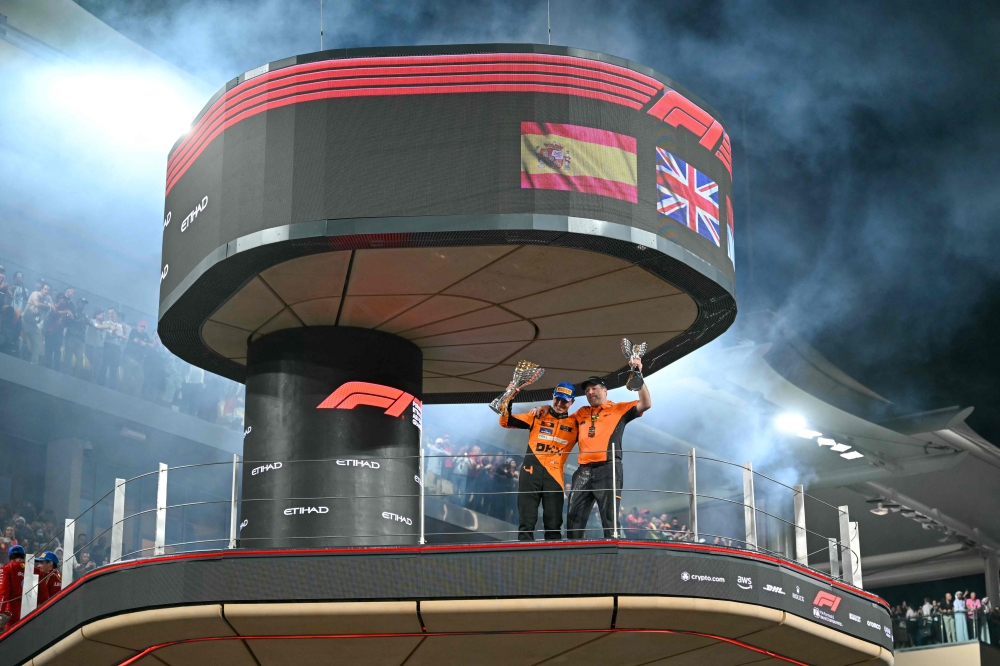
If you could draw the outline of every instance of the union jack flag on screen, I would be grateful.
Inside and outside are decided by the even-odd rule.
[[[673,154],[657,146],[657,188],[658,192],[657,209],[660,214],[671,218],[712,241],[717,247],[721,247],[718,184]]]

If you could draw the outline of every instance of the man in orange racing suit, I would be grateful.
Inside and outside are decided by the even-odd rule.
[[[606,387],[600,377],[589,377],[582,386],[589,404],[581,408],[574,414],[579,430],[579,467],[573,474],[567,518],[567,539],[582,538],[594,504],[598,507],[605,538],[613,538],[620,490],[623,486],[622,443],[625,426],[651,407],[651,396],[648,388],[644,383],[639,390],[639,400],[619,403],[608,400]],[[641,372],[641,359],[635,359],[629,363]]]
[[[562,514],[564,501],[563,470],[568,455],[577,442],[577,421],[567,413],[573,402],[574,387],[567,383],[561,383],[554,388],[552,406],[521,414],[511,415],[509,406],[500,417],[500,425],[506,428],[519,428],[529,430],[528,446],[520,470],[518,490],[518,506],[519,518],[518,541],[533,541],[539,504],[543,506],[543,522],[546,540],[561,540]]]

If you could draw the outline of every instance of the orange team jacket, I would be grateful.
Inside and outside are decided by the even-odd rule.
[[[637,409],[638,401],[617,403],[609,400],[605,405],[595,408],[587,405],[577,410],[573,416],[577,423],[579,435],[579,464],[588,464],[608,461],[610,451],[614,450],[616,459],[620,460],[622,440],[625,425],[632,420],[641,416]]]
[[[509,407],[500,417],[500,425],[506,428],[528,429],[529,433],[526,458],[523,464],[530,467],[533,463],[531,456],[562,486],[563,482],[563,469],[568,455],[578,441],[577,422],[571,415],[558,415],[551,412],[540,418],[535,418],[532,412],[510,415]]]

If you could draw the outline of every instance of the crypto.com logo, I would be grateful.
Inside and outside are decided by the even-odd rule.
[[[364,382],[347,382],[339,387],[318,405],[317,409],[341,409],[350,410],[361,405],[366,405],[385,409],[385,414],[392,417],[399,417],[411,403],[418,407],[419,403],[414,396],[401,390],[381,385]]]
[[[835,612],[839,606],[841,598],[828,592],[823,591],[819,591],[816,596],[813,603],[817,608],[828,607],[831,612]]]

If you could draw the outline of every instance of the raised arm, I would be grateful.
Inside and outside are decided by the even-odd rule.
[[[511,412],[511,401],[500,415],[499,420],[500,425],[505,428],[520,429],[528,429],[532,428],[533,416],[531,412],[514,416]],[[508,389],[513,388],[513,381],[508,387]]]
[[[639,400],[636,408],[639,414],[641,414],[651,408],[652,404],[651,397],[648,386],[644,381],[642,386],[639,391]],[[630,364],[641,372],[642,370],[642,365],[641,358],[637,358],[630,362]]]

